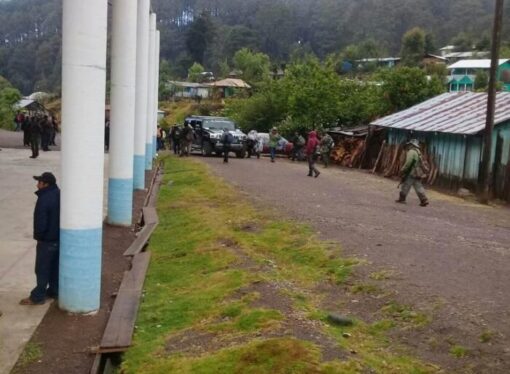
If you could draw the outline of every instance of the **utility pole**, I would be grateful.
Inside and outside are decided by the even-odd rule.
[[[499,65],[499,52],[501,43],[501,39],[503,14],[504,0],[496,0],[495,9],[495,16],[492,36],[491,57],[490,80],[489,78],[488,98],[486,122],[486,126],[484,134],[484,147],[481,166],[481,170],[482,176],[479,187],[480,198],[480,202],[487,204],[489,200],[489,188],[490,164],[492,153],[492,136],[494,123],[496,96],[497,72]]]

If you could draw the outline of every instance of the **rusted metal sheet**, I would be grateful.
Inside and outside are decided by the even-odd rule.
[[[487,99],[487,94],[483,93],[461,92],[462,93],[445,93],[434,98],[405,110],[372,122],[371,125],[404,130],[408,130],[424,132],[433,132],[471,135],[476,134],[484,130],[486,121]],[[510,120],[510,92],[501,92],[497,93],[495,123],[497,125]]]

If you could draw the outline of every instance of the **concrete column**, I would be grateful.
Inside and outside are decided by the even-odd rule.
[[[153,126],[154,134],[153,143],[154,141],[153,147],[153,151],[154,157],[156,157],[157,151],[157,131],[158,121],[159,99],[159,79],[160,45],[160,31],[156,29],[155,42],[155,59],[154,61],[155,65],[154,88],[154,122]]]
[[[62,93],[61,213],[59,306],[63,309],[71,312],[86,313],[97,311],[100,305],[102,241],[104,152],[105,93],[106,77],[107,17],[108,2],[103,0],[90,0],[86,1],[63,1]]]
[[[130,226],[132,222],[133,188],[134,158],[135,103],[136,65],[137,56],[135,47],[137,35],[137,0],[113,0],[111,64],[111,95],[109,164],[108,215],[107,220],[109,224]]]
[[[155,65],[154,61],[155,57],[155,42],[156,20],[156,13],[150,13],[149,50],[149,59],[148,78],[147,82],[148,86],[147,112],[146,135],[146,147],[145,158],[146,162],[145,167],[146,170],[152,170],[153,152],[153,141],[154,133],[153,129],[154,117],[153,109],[154,93],[154,75]]]
[[[150,0],[138,0],[137,46],[136,83],[135,127],[134,152],[134,175],[133,186],[135,190],[143,190],[145,187],[145,163],[146,129],[148,121],[147,114],[148,90],[149,46],[149,22]]]

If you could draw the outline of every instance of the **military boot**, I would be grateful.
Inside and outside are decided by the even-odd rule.
[[[398,199],[394,201],[397,203],[405,204],[406,202],[406,195],[401,192]]]
[[[425,207],[429,205],[429,203],[428,199],[425,195],[421,194],[418,195],[418,196],[420,200],[420,205],[421,207]]]

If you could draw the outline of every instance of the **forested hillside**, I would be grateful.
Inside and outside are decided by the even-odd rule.
[[[493,0],[242,0],[153,0],[153,9],[158,13],[159,27],[162,32],[162,57],[170,61],[174,76],[185,76],[193,62],[200,62],[208,69],[217,71],[229,61],[238,49],[245,47],[268,54],[273,62],[285,63],[295,53],[311,52],[322,58],[331,53],[339,52],[347,46],[373,40],[378,47],[371,53],[380,54],[398,54],[402,35],[412,27],[419,26],[433,35],[435,45],[440,46],[456,37],[464,41],[487,44],[492,16]],[[61,0],[9,0],[0,2],[0,75],[5,77],[24,93],[41,90],[48,91],[58,91],[60,78]],[[505,29],[510,30],[508,23]]]

